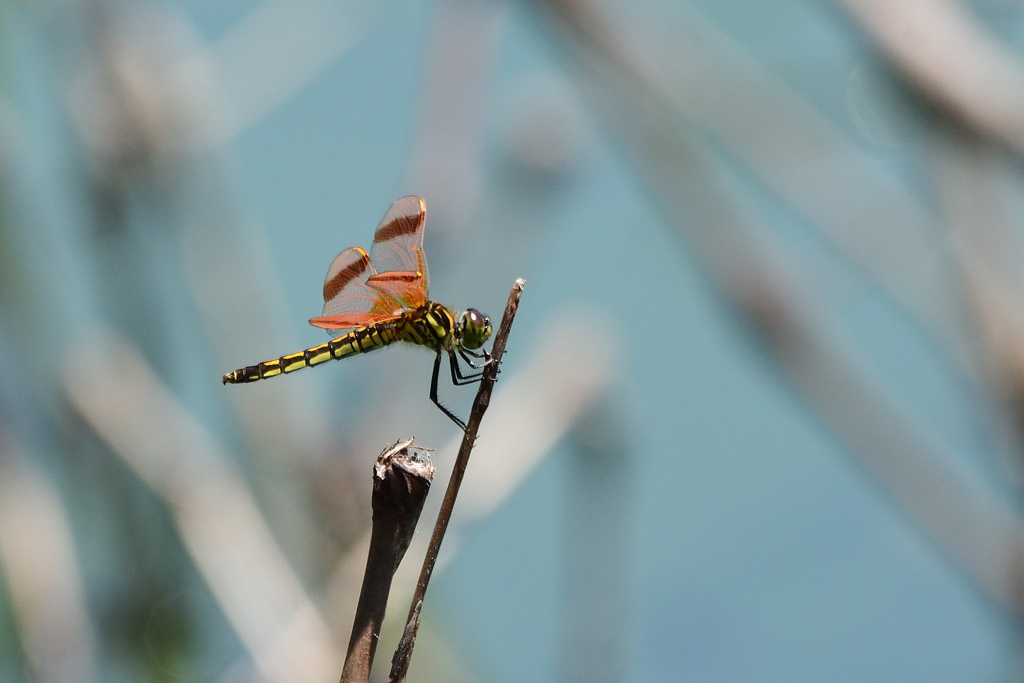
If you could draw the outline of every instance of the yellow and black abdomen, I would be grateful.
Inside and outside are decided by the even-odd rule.
[[[312,366],[381,348],[400,340],[400,329],[403,325],[400,320],[360,328],[320,345],[275,359],[236,370],[226,374],[222,378],[223,383],[244,383],[251,382],[293,372],[299,369]]]
[[[454,324],[454,314],[446,307],[435,302],[429,302],[415,310],[407,311],[393,320],[356,329],[329,342],[292,354],[230,372],[222,377],[223,383],[248,383],[292,372],[302,368],[309,367],[382,348],[398,341],[404,341],[423,346],[437,352],[449,348]]]

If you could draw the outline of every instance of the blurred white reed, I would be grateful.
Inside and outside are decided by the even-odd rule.
[[[955,111],[968,123],[1008,145],[1020,153],[1024,153],[1024,61],[1018,52],[972,15],[964,4],[953,0],[901,0],[897,2],[882,0],[841,0],[841,4],[858,20],[880,47],[917,85]]]
[[[342,664],[329,629],[275,541],[241,475],[217,441],[159,380],[130,342],[110,335],[87,345],[70,359],[64,373],[65,388],[73,405],[97,433],[168,506],[187,551],[264,679],[276,682],[325,683],[336,678]]]
[[[98,680],[95,633],[87,611],[83,582],[80,574],[72,529],[59,493],[48,479],[31,464],[13,441],[0,431],[0,562],[19,629],[19,637],[34,681],[41,683],[87,683]]]
[[[1024,601],[1016,585],[1024,550],[1024,522],[1002,495],[970,470],[901,403],[849,336],[830,322],[828,290],[806,274],[806,264],[780,257],[763,238],[769,232],[720,179],[722,171],[689,125],[687,113],[694,100],[684,96],[679,86],[700,81],[666,79],[666,70],[702,72],[700,52],[715,56],[714,43],[689,35],[664,35],[658,28],[647,31],[618,15],[612,20],[597,3],[583,0],[548,1],[588,70],[591,102],[607,127],[624,145],[673,224],[700,257],[711,279],[743,315],[811,411],[843,441],[849,451],[941,548],[998,603],[1024,613]],[[804,117],[803,106],[790,110],[794,120],[786,125],[774,112],[762,134],[750,128],[750,149],[740,145],[734,149],[760,173],[772,170],[785,180],[771,185],[793,202],[815,187],[841,197],[849,193],[910,216],[871,192],[862,192],[877,184],[830,143],[813,118]],[[920,289],[931,279],[896,274],[897,263],[887,254],[880,264],[865,263],[865,269],[879,277],[893,295],[925,320],[940,321],[920,314],[932,308],[928,300],[940,296],[944,289]],[[873,248],[879,254],[890,246],[911,261],[932,259],[934,250],[909,248],[919,240],[902,241],[900,223],[882,230],[868,221],[866,232],[877,231]],[[829,187],[835,178],[800,189],[789,185],[807,172],[802,163],[823,174],[827,167],[813,162],[837,151],[841,177],[852,182],[848,187]],[[804,125],[816,155],[795,157],[789,165],[781,156],[768,168],[757,151],[785,153],[798,125]],[[741,105],[735,89],[741,85],[727,63],[709,62],[726,73],[706,95]],[[774,97],[750,102],[739,120],[762,113],[756,105],[779,104]],[[824,201],[817,225],[829,222],[829,213],[843,207],[842,201],[829,210]],[[950,270],[931,263],[931,278],[950,279]],[[849,217],[834,216],[851,229],[861,224]],[[940,335],[952,319],[928,327]],[[700,120],[718,133],[727,124]],[[903,201],[904,193],[896,188],[886,195]],[[754,95],[763,95],[755,82],[749,84]],[[892,217],[876,216],[884,225]]]

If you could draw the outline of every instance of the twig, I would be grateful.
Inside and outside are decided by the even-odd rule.
[[[483,377],[469,416],[464,436],[435,525],[412,600],[411,606],[404,633],[393,659],[389,683],[404,683],[408,669],[418,629],[420,613],[425,594],[454,506],[483,415],[487,409],[507,340],[525,283],[524,279],[517,279],[514,284],[493,343],[491,354],[492,360],[485,368]]]
[[[617,357],[617,341],[602,335],[601,330],[618,329],[619,324],[598,309],[577,309],[572,321],[562,316],[541,325],[546,331],[543,339],[518,362],[513,372],[502,369],[502,409],[488,418],[488,448],[474,453],[474,468],[466,472],[459,498],[459,515],[452,519],[446,532],[446,559],[450,562],[467,527],[491,514],[504,503],[562,439],[582,414],[586,413],[607,389],[611,380],[613,359]],[[370,532],[368,528],[338,562],[329,581],[324,600],[328,614],[337,615],[333,622],[351,618],[358,600],[360,580],[370,542]],[[411,561],[400,566],[393,582],[390,601],[395,605],[407,603],[413,594],[419,570]],[[416,536],[407,554],[424,557],[431,536],[422,532]],[[441,497],[427,499],[421,518],[436,517],[440,508]],[[461,433],[443,448],[445,452],[457,453],[462,439]],[[573,348],[573,354],[555,356],[548,351],[552,348]],[[350,636],[347,632],[338,636],[345,643]],[[395,612],[386,621],[402,618]],[[404,628],[400,622],[395,630]]]
[[[340,683],[364,683],[368,680],[394,574],[410,543],[435,471],[427,452],[412,446],[413,439],[396,443],[382,452],[374,466],[372,503],[373,515],[371,541],[360,595]]]

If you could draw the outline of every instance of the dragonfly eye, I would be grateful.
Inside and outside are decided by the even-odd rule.
[[[462,348],[473,350],[480,348],[490,336],[492,331],[490,320],[476,309],[468,309],[459,316],[457,325],[460,332],[459,337]]]

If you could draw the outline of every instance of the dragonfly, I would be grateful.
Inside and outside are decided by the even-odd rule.
[[[438,381],[443,353],[448,355],[452,384],[459,386],[480,381],[485,366],[491,362],[489,354],[481,349],[492,333],[491,319],[471,307],[460,313],[428,298],[429,276],[423,245],[426,210],[424,200],[417,196],[406,196],[394,202],[385,214],[376,231],[369,253],[360,247],[351,247],[338,254],[329,267],[323,288],[324,303],[323,314],[308,321],[314,326],[328,330],[333,337],[331,341],[294,353],[229,372],[221,377],[224,384],[250,383],[383,348],[398,342],[406,342],[425,347],[435,353],[429,399],[464,431],[467,425],[438,400]],[[459,358],[470,367],[467,371],[460,366]]]

